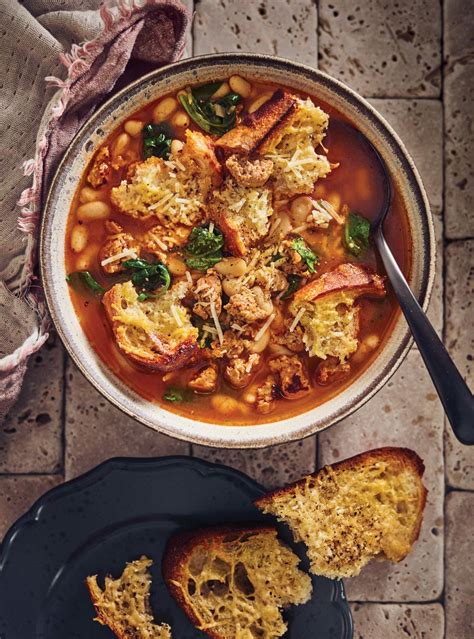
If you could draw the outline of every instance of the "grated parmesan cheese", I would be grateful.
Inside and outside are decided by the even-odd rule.
[[[101,266],[104,266],[122,259],[125,257],[129,257],[135,259],[137,258],[137,254],[134,250],[130,248],[123,251],[107,258],[101,261]]]
[[[179,315],[177,308],[175,304],[171,304],[170,309],[171,312],[175,320],[177,325],[181,328],[183,325],[182,319]]]
[[[300,321],[304,314],[305,314],[306,310],[305,308],[300,308],[302,309],[299,309],[290,327],[289,328],[289,332],[292,333],[295,329],[297,325]]]
[[[271,324],[275,318],[276,314],[274,311],[267,319],[255,336],[254,341],[255,342],[256,342],[260,339]]]
[[[218,317],[216,310],[215,303],[215,302],[211,297],[210,304],[210,309],[212,318],[214,322],[218,337],[221,347],[224,341],[223,333]]]

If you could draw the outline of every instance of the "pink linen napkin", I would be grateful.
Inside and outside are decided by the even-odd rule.
[[[21,4],[11,0],[0,0],[0,25],[6,36],[0,55],[0,66],[9,98],[4,115],[8,123],[2,128],[0,156],[8,158],[1,168],[0,203],[3,208],[0,229],[0,422],[18,397],[29,357],[40,348],[48,336],[48,319],[36,270],[38,232],[43,201],[52,175],[63,153],[82,124],[101,101],[115,90],[153,68],[179,59],[183,52],[190,16],[179,0],[106,0],[98,7],[98,0],[26,0]],[[34,150],[34,158],[23,163],[24,173],[32,179],[31,186],[25,187],[24,178],[20,177],[22,157]],[[49,100],[45,86],[41,71],[49,72],[46,83],[59,89]],[[21,208],[19,224],[16,219],[15,205],[17,201]],[[57,56],[66,69],[65,77],[55,77],[62,73]],[[65,52],[73,39],[82,43],[72,45],[69,53]]]

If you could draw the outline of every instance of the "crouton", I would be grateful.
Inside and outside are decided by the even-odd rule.
[[[113,287],[103,295],[103,302],[118,347],[131,361],[150,370],[169,371],[178,369],[191,360],[200,351],[197,343],[198,329],[192,326],[188,311],[180,302],[187,292],[188,286],[186,282],[179,282],[160,297],[139,301],[137,292],[131,281],[113,285]]]
[[[244,256],[248,251],[253,246],[269,232],[269,219],[273,213],[272,200],[272,193],[270,189],[264,188],[256,189],[240,186],[228,177],[223,188],[218,191],[214,191],[209,203],[209,216],[218,226],[224,235],[227,249],[234,256]]]
[[[108,626],[119,639],[171,639],[171,629],[168,624],[162,623],[158,625],[154,623],[150,602],[151,575],[149,569],[153,562],[144,556],[138,560],[128,563],[125,568],[121,577],[115,580],[106,576],[104,588],[100,588],[97,582],[97,575],[87,577],[86,583],[97,614],[96,621],[104,626]]]
[[[237,153],[247,155],[255,155],[259,147],[265,140],[269,136],[287,121],[289,117],[296,109],[296,98],[286,91],[279,89],[274,92],[273,96],[256,111],[245,118],[241,123],[225,134],[216,142],[216,147],[222,149],[227,153]]]
[[[145,220],[155,215],[164,226],[173,226],[177,224],[193,226],[201,221],[205,216],[204,206],[211,188],[220,182],[220,167],[212,149],[212,141],[202,134],[188,130],[186,134],[186,143],[180,154],[167,161],[157,157],[151,157],[144,161],[136,163],[126,179],[111,190],[111,201],[123,213],[140,220]]]
[[[273,161],[274,166],[272,174],[276,193],[281,196],[290,196],[302,193],[311,193],[317,180],[327,175],[332,169],[326,156],[317,154],[315,148],[322,142],[328,125],[329,117],[323,110],[315,106],[309,97],[305,100],[297,98],[295,109],[281,127],[268,136],[259,147],[258,151],[260,156]]]
[[[290,312],[294,315],[293,330],[299,321],[304,331],[303,339],[306,349],[310,355],[325,359],[329,356],[335,357],[342,363],[358,349],[359,320],[360,308],[354,305],[357,298],[364,295],[380,297],[385,295],[384,278],[370,272],[362,266],[347,263],[341,265],[309,283],[296,292],[293,301],[290,305]]]
[[[407,556],[419,535],[427,493],[422,481],[424,466],[422,461],[414,451],[404,448],[386,447],[365,452],[321,469],[289,486],[275,491],[258,499],[255,505],[265,513],[272,514],[290,527],[297,542],[302,541],[306,544],[312,573],[334,579],[355,576],[371,560],[375,558],[399,562]]]
[[[276,529],[269,526],[256,526],[240,528],[230,526],[180,533],[172,537],[165,551],[163,566],[163,575],[172,595],[196,627],[214,639],[240,639],[249,638],[276,639],[286,633],[287,627],[281,613],[282,608],[307,602],[312,594],[311,578],[298,568],[299,558],[278,539]]]

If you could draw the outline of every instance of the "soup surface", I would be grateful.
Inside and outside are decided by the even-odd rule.
[[[119,126],[99,149],[86,168],[70,211],[66,244],[66,266],[72,300],[82,326],[94,349],[115,374],[143,397],[177,413],[203,421],[243,425],[283,419],[308,411],[341,391],[371,363],[392,328],[399,310],[370,237],[370,224],[383,202],[383,179],[362,137],[345,123],[344,117],[314,97],[235,76],[209,85],[192,87],[150,103]],[[407,275],[411,262],[408,224],[397,192],[385,231],[396,258]]]

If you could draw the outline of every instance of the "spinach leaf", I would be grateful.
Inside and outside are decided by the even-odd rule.
[[[224,239],[222,233],[215,227],[211,233],[208,227],[194,227],[191,232],[185,249],[186,253],[186,264],[192,269],[204,271],[223,259],[223,249]]]
[[[163,399],[170,402],[180,402],[184,401],[184,395],[182,389],[169,387],[167,390],[163,395]]]
[[[96,280],[89,271],[77,271],[67,275],[66,280],[75,290],[80,290],[81,287],[85,287],[94,293],[103,295],[102,294],[106,291]]]
[[[281,297],[282,300],[288,299],[291,296],[299,289],[302,278],[301,276],[294,274],[290,274],[288,277],[288,287],[284,294]]]
[[[346,221],[344,238],[346,247],[353,255],[358,256],[369,247],[370,226],[370,222],[365,218],[356,213],[350,212]]]
[[[162,125],[148,124],[142,129],[143,147],[143,151],[145,159],[155,156],[166,159],[169,158],[172,139],[168,127]]]
[[[305,263],[309,272],[313,273],[317,272],[315,267],[319,263],[319,259],[317,255],[308,247],[302,237],[298,237],[292,241],[292,247],[301,257]]]
[[[199,87],[196,89],[189,89],[179,95],[179,99],[183,107],[194,122],[202,129],[208,133],[216,135],[221,135],[234,127],[236,120],[236,106],[241,100],[241,96],[235,93],[230,93],[222,98],[215,100],[211,100],[210,98],[217,88],[207,97],[211,89],[204,91],[205,87]]]
[[[192,92],[196,100],[201,101],[208,101],[217,90],[221,87],[223,83],[222,81],[211,83],[192,88]]]
[[[161,286],[160,294],[164,293],[170,287],[171,281],[171,277],[169,272],[165,265],[160,262],[152,263],[145,261],[147,260],[139,259],[131,259],[122,263],[124,267],[132,271],[131,280],[136,289],[140,290],[139,301],[158,296],[149,292],[155,290]]]

